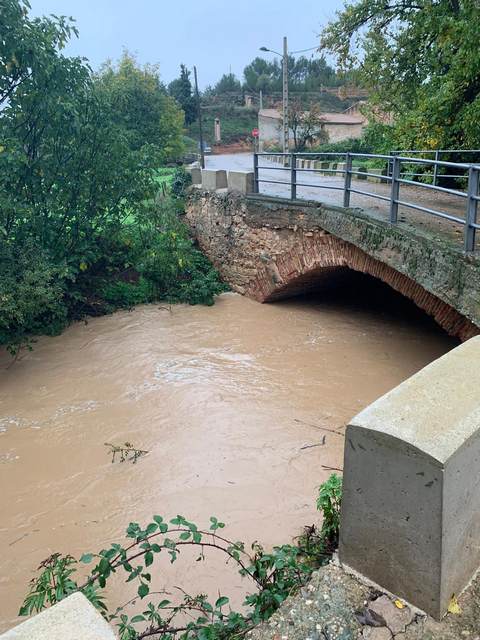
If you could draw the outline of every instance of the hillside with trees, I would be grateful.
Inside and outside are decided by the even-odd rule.
[[[215,85],[207,87],[201,94],[205,140],[212,145],[214,141],[214,118],[220,118],[223,143],[232,143],[248,140],[252,129],[257,126],[261,91],[264,108],[278,107],[282,99],[282,71],[281,64],[276,58],[270,61],[257,57],[245,67],[242,81],[230,72],[222,75]],[[343,86],[355,83],[357,74],[353,72],[339,74],[328,64],[323,56],[310,58],[289,56],[289,90],[296,103],[300,103],[307,109],[314,103],[317,109],[324,111],[344,111],[355,101],[341,96]],[[182,64],[179,77],[168,86],[169,93],[185,111],[188,136],[197,141],[199,133],[197,117],[195,110],[195,101],[188,72]]]

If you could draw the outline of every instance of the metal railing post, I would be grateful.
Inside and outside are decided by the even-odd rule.
[[[478,200],[476,199],[479,194],[479,169],[471,166],[469,169],[468,186],[468,192],[465,229],[464,240],[464,248],[467,253],[475,250],[475,241],[476,229],[471,224],[476,224],[477,218]]]
[[[254,152],[253,164],[254,174],[254,187],[253,191],[258,194],[259,192],[259,180],[258,159],[258,153]]]
[[[352,175],[352,158],[349,152],[346,153],[345,164],[344,187],[344,199],[343,206],[346,208],[350,207],[350,202]]]
[[[436,186],[437,182],[438,169],[438,165],[436,163],[434,166],[433,182],[433,186]],[[435,161],[438,162],[440,153],[439,150],[436,150],[435,153]]]
[[[397,223],[398,213],[398,204],[400,182],[399,184],[398,180],[400,177],[401,162],[397,156],[393,156],[392,171],[391,193],[390,202],[390,223]]]
[[[296,201],[297,196],[296,189],[297,185],[296,184],[297,177],[296,172],[296,155],[293,153],[291,153],[290,158],[291,174],[290,172],[291,184],[291,199]]]

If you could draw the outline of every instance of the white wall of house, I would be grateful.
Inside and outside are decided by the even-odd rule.
[[[325,124],[324,128],[327,132],[329,137],[329,142],[338,142],[352,138],[356,139],[361,137],[363,130],[367,123],[357,124],[336,124]]]
[[[366,119],[357,112],[355,113],[325,114],[325,122],[322,127],[327,131],[329,138],[329,142],[337,142],[352,138],[360,138],[367,123]],[[273,109],[264,109],[259,112],[258,119],[259,137],[260,149],[267,149],[272,146],[277,147],[282,147],[282,117],[280,113]],[[293,132],[290,130],[290,141],[293,146]]]

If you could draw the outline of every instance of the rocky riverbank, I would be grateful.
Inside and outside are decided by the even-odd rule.
[[[269,621],[259,626],[247,635],[248,640],[480,640],[480,575],[473,581],[470,587],[459,599],[459,614],[448,614],[440,623],[408,607],[405,603],[362,582],[357,578],[345,572],[335,561],[314,573],[309,583],[296,594],[287,599]]]

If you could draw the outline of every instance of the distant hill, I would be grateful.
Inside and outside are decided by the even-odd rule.
[[[255,105],[247,107],[239,104],[245,100],[242,95],[232,94],[233,95],[211,96],[203,101],[202,112],[204,139],[210,145],[214,145],[214,122],[217,116],[220,120],[222,143],[229,144],[243,141],[250,137],[252,129],[258,126],[258,97],[254,96]],[[306,107],[313,102],[319,105],[321,110],[327,112],[340,112],[344,111],[359,100],[354,98],[341,99],[336,95],[324,92],[318,94],[299,92],[291,92],[291,96],[302,100]],[[264,96],[263,103],[264,108],[276,108],[281,110],[281,93],[275,93]],[[187,135],[197,141],[199,136],[198,120],[187,127]]]

